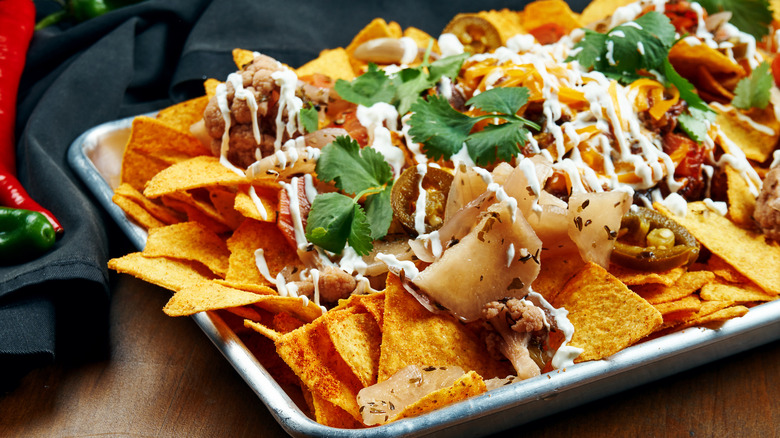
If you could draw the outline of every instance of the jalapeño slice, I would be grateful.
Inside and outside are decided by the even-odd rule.
[[[692,264],[698,257],[700,246],[696,239],[683,227],[674,221],[651,209],[639,207],[630,209],[622,218],[620,231],[611,256],[611,262],[632,269],[646,271],[663,271]]]
[[[391,204],[394,216],[410,234],[416,235],[417,231],[415,225],[415,216],[418,208],[424,208],[425,216],[425,233],[429,233],[441,227],[444,220],[444,212],[446,204],[446,200],[453,178],[452,174],[437,167],[428,166],[423,175],[415,165],[406,169],[399,177],[393,186],[391,194]],[[424,206],[417,206],[420,192],[421,187],[426,193]]]

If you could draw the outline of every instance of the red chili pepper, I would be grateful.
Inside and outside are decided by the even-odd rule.
[[[41,212],[51,223],[58,235],[64,230],[54,215],[33,200],[16,177],[15,128],[15,116],[18,87],[26,59],[27,50],[34,31],[35,21],[35,7],[32,0],[0,0],[0,205]]]

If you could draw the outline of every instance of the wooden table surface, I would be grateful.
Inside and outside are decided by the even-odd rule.
[[[170,318],[161,311],[169,295],[167,291],[127,276],[117,276],[111,310],[111,355],[107,360],[70,367],[55,365],[35,370],[24,378],[18,387],[0,397],[0,437],[68,436],[199,437],[276,437],[287,436],[262,403],[190,318]],[[498,436],[560,437],[633,436],[673,437],[780,436],[780,342],[775,342],[721,360],[506,431]]]

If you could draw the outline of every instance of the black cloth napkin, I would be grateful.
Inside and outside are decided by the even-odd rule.
[[[30,47],[26,66],[20,86],[17,112],[18,176],[33,198],[54,213],[66,230],[54,249],[39,259],[18,266],[0,267],[0,386],[12,384],[32,369],[51,363],[103,359],[109,355],[109,310],[112,274],[106,268],[107,259],[135,250],[66,162],[70,144],[83,132],[101,123],[150,111],[203,94],[203,80],[210,77],[222,80],[235,69],[230,52],[236,47],[261,52],[296,67],[317,56],[322,49],[347,45],[354,35],[376,16],[395,21],[403,27],[415,26],[437,37],[455,13],[504,8],[521,9],[526,1],[433,1],[401,0],[376,2],[292,0],[147,0],[76,25],[65,23],[36,32]],[[52,1],[37,0],[39,18],[52,9]],[[571,2],[573,10],[581,10],[585,1]]]

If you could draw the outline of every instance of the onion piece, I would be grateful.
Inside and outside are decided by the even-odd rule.
[[[538,260],[542,243],[522,215],[513,215],[508,202],[502,201],[493,204],[482,214],[474,227],[456,244],[446,249],[441,257],[418,274],[410,281],[423,293],[454,315],[466,321],[478,320],[486,303],[507,297],[523,297],[540,270]]]
[[[459,378],[465,374],[463,369],[457,366],[425,366],[409,365],[394,374],[386,380],[362,389],[358,392],[357,401],[364,424],[371,426],[390,422],[408,406],[430,393],[452,385]]]
[[[627,192],[619,191],[587,193],[575,193],[570,197],[567,216],[568,220],[568,235],[578,248],[584,261],[598,264],[606,269],[609,265],[610,256],[613,248],[616,234],[620,227],[622,216],[630,209],[631,199]]]

